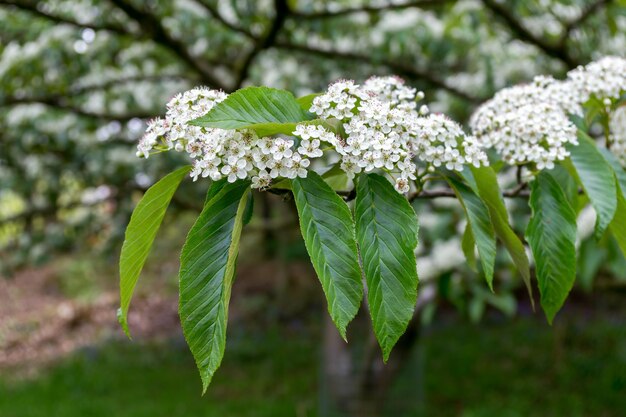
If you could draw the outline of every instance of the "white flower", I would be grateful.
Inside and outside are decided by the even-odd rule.
[[[613,100],[619,99],[621,95],[626,89],[626,58],[612,56],[608,56],[572,70],[568,74],[568,81],[571,88],[577,96],[580,103],[585,103],[589,98],[594,97],[601,100],[609,99],[609,103]]]
[[[410,189],[409,182],[406,178],[400,177],[396,179],[394,187],[399,193],[408,193]]]
[[[623,105],[616,110],[611,116],[610,121],[610,130],[611,134],[610,138],[611,142],[611,150],[618,158],[624,167],[626,168],[626,106]]]
[[[251,188],[253,188],[263,190],[267,189],[271,185],[272,179],[268,172],[263,170],[258,173],[258,175],[253,176],[252,179]]]
[[[226,177],[230,183],[242,179],[251,179],[253,188],[266,189],[274,178],[306,178],[311,159],[324,157],[323,147],[333,149],[336,153],[330,160],[338,156],[341,169],[352,179],[357,172],[377,170],[400,176],[395,188],[405,193],[410,180],[416,180],[417,162],[426,163],[426,169],[432,166],[445,166],[450,169],[461,170],[465,164],[482,165],[488,160],[475,139],[467,137],[459,126],[441,115],[424,116],[428,112],[424,105],[418,112],[416,103],[425,96],[396,77],[371,77],[362,86],[348,80],[342,80],[330,85],[327,91],[313,100],[311,111],[329,122],[323,124],[303,123],[297,125],[292,133],[298,140],[281,137],[260,137],[252,130],[227,130],[194,126],[187,122],[202,116],[227,97],[225,93],[204,88],[197,88],[175,96],[167,105],[166,119],[152,121],[138,146],[138,153],[147,157],[152,150],[159,151],[173,149],[186,152],[194,162],[191,174],[194,180],[200,177],[211,177],[214,181]],[[346,137],[340,136],[329,130],[329,126],[335,126],[339,119]]]
[[[577,129],[569,119],[567,113],[582,114],[582,109],[575,96],[571,95],[571,86],[559,82],[550,77],[535,77],[532,83],[513,87],[501,90],[490,100],[481,106],[471,117],[470,126],[477,137],[468,141],[476,146],[480,143],[484,147],[492,147],[498,152],[505,162],[514,165],[534,164],[537,169],[552,169],[555,161],[565,159],[569,154],[565,148],[568,144],[577,144]],[[475,147],[469,146],[469,150],[474,151]]]

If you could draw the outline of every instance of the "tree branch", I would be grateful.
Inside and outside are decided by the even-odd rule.
[[[13,7],[18,9],[48,20],[55,23],[66,24],[83,29],[87,28],[95,30],[104,30],[119,34],[126,35],[131,34],[128,30],[120,26],[112,24],[101,24],[79,23],[78,21],[62,16],[55,15],[47,13],[39,9],[36,3],[23,2],[12,0],[0,0],[0,5]]]
[[[13,97],[6,99],[0,103],[0,107],[30,104],[40,104],[54,108],[59,110],[68,111],[77,115],[87,117],[104,120],[110,120],[127,121],[135,118],[146,119],[155,117],[156,112],[137,111],[135,112],[120,114],[111,114],[92,112],[71,104],[69,103],[61,97],[50,96],[48,97],[35,97],[17,98]]]
[[[274,0],[275,15],[268,30],[264,36],[256,41],[255,46],[245,58],[238,72],[234,89],[239,89],[248,76],[250,69],[254,60],[260,52],[271,47],[275,44],[278,35],[290,13],[290,11],[287,0]]]
[[[587,20],[591,17],[598,11],[604,7],[609,5],[614,0],[597,0],[586,8],[577,18],[571,21],[565,25],[563,33],[560,38],[559,45],[563,48],[565,48],[568,39],[572,31],[581,26]]]
[[[371,6],[367,5],[356,7],[350,7],[335,11],[307,12],[292,11],[292,15],[295,17],[305,19],[319,19],[339,17],[357,13],[363,13],[374,14],[389,11],[393,11],[402,10],[410,8],[428,8],[441,6],[451,1],[449,0],[418,0],[402,3],[394,3],[382,6]]]
[[[163,46],[168,49],[177,56],[198,74],[201,78],[202,82],[213,88],[227,90],[226,86],[221,82],[203,62],[195,58],[189,51],[186,44],[182,41],[173,37],[167,32],[158,18],[150,13],[142,11],[130,3],[124,0],[109,0],[125,13],[130,18],[138,23],[143,31],[155,42]]]
[[[389,68],[398,75],[415,80],[423,81],[435,88],[443,89],[471,103],[480,103],[483,98],[473,96],[452,86],[449,85],[428,72],[420,70],[412,66],[396,61],[377,61],[368,55],[346,52],[321,49],[305,45],[299,45],[288,42],[278,41],[274,46],[282,49],[316,55],[322,57],[332,59],[340,59],[364,63],[374,66],[383,66]]]
[[[483,4],[497,17],[504,22],[517,38],[537,47],[548,55],[561,61],[570,69],[581,64],[571,57],[564,45],[554,44],[548,42],[544,39],[535,35],[527,28],[522,24],[518,17],[513,14],[507,6],[499,3],[495,0],[482,0]]]
[[[197,3],[202,7],[208,12],[210,16],[219,22],[225,27],[235,32],[237,32],[253,40],[257,40],[253,33],[243,27],[241,27],[229,21],[223,16],[222,16],[217,7],[215,7],[204,0],[197,0]]]

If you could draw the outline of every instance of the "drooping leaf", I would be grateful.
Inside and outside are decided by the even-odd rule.
[[[576,251],[575,247],[576,233],[576,214],[567,199],[563,190],[548,172],[542,171],[531,183],[531,191],[529,204],[532,211],[532,215],[526,231],[526,236],[535,260],[537,278],[541,299],[541,304],[549,322],[552,323],[554,317],[562,306],[574,282],[576,274]]]
[[[355,226],[348,206],[324,181],[317,173],[310,171],[307,177],[292,179],[292,188],[306,247],[327,299],[329,313],[343,338],[346,339],[346,327],[356,314],[359,308],[363,294],[355,234]]]
[[[281,133],[290,135],[295,129],[297,123],[313,119],[312,115],[304,111],[291,92],[265,87],[246,87],[231,94],[223,101],[214,106],[207,114],[190,122],[191,125],[225,129],[248,129],[255,130],[260,136],[264,136]]]
[[[469,267],[476,272],[478,271],[475,250],[476,243],[472,231],[471,226],[468,221],[466,225],[462,238],[461,243],[462,250],[464,254]]]
[[[626,171],[621,165],[616,156],[608,150],[603,148],[601,151],[603,155],[614,171],[616,179],[617,195],[617,207],[614,219],[608,227],[615,238],[622,252],[626,257]]]
[[[624,256],[626,256],[626,199],[622,193],[620,193],[617,198],[618,204],[616,214],[613,220],[609,226],[610,230],[615,238]]]
[[[120,270],[120,308],[118,312],[118,319],[126,335],[130,337],[128,322],[128,312],[133,293],[141,271],[147,258],[168,206],[181,181],[190,172],[191,166],[186,166],[169,174],[148,189],[133,212],[125,233],[125,239],[121,250],[119,266]]]
[[[609,150],[605,148],[599,148],[600,151],[605,159],[609,164],[613,170],[618,181],[618,188],[621,192],[626,198],[626,169],[622,167],[620,162],[615,155]]]
[[[249,224],[252,219],[254,212],[254,198],[252,193],[248,193],[247,198],[246,205],[243,218],[243,224],[245,225]]]
[[[532,292],[529,261],[523,243],[511,227],[509,223],[509,216],[503,201],[495,172],[489,167],[485,167],[477,168],[473,167],[471,169],[479,195],[488,208],[495,232],[497,236],[502,242],[509,253],[527,288],[532,303],[534,304]]]
[[[591,138],[580,130],[578,136],[579,142],[578,146],[571,145],[567,147],[571,155],[570,159],[576,171],[576,174],[582,186],[597,214],[597,220],[595,230],[595,235],[598,240],[603,235],[614,217],[617,206],[615,181],[613,170],[602,155]]]
[[[208,192],[214,196],[207,201],[202,212],[190,231],[181,253],[179,313],[184,334],[200,373],[204,392],[208,386],[223,357],[225,346],[228,309],[245,209],[250,188],[248,181],[238,181],[230,184],[222,180],[212,184],[213,191]]]
[[[480,260],[486,280],[490,288],[493,289],[493,277],[496,252],[496,245],[494,228],[490,217],[488,208],[481,199],[470,187],[453,177],[447,177],[447,180],[457,196],[464,209],[476,243]]]
[[[418,221],[415,212],[407,200],[395,190],[389,181],[377,174],[361,174],[357,181],[355,209],[357,239],[368,289],[368,302],[375,334],[383,352],[383,361],[387,360],[392,349],[399,338],[406,330],[407,326],[413,315],[416,307],[418,278],[416,266],[415,251],[418,241]]]

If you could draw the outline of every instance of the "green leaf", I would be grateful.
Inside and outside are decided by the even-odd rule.
[[[599,149],[614,171],[616,179],[616,186],[618,190],[617,197],[617,207],[614,219],[609,226],[609,228],[616,240],[624,256],[626,256],[626,172],[615,155],[605,148]]]
[[[617,158],[611,151],[605,148],[599,148],[600,151],[606,160],[612,168],[618,181],[618,189],[621,189],[622,196],[626,197],[626,171]]]
[[[578,179],[589,199],[597,214],[597,220],[595,230],[596,239],[601,238],[614,217],[617,206],[616,194],[615,177],[612,169],[600,152],[591,138],[583,132],[579,131],[579,145],[575,146],[571,145],[567,148],[571,154],[570,160],[575,168]]]
[[[563,190],[549,173],[544,171],[539,173],[535,180],[531,182],[531,191],[529,204],[532,211],[532,215],[526,230],[526,237],[535,259],[536,271],[541,300],[541,304],[550,324],[554,317],[562,306],[573,285],[576,275],[576,251],[575,247],[576,233],[576,215]]]
[[[368,290],[368,301],[374,332],[383,352],[383,360],[386,362],[393,347],[406,329],[414,313],[417,299],[418,276],[416,266],[415,250],[418,242],[418,222],[416,214],[407,200],[395,190],[388,180],[378,174],[362,174],[357,178],[355,211],[356,221],[356,232]]]
[[[470,223],[468,222],[466,226],[463,234],[461,243],[462,249],[469,267],[476,272],[478,271],[475,251],[475,247],[476,243],[472,232]]]
[[[252,219],[254,212],[254,198],[252,193],[248,193],[247,200],[243,218],[243,224],[245,225],[249,224]]]
[[[447,180],[457,196],[464,209],[476,243],[485,278],[490,288],[493,289],[493,277],[496,252],[496,245],[494,228],[491,221],[488,208],[481,199],[470,187],[463,183],[452,177],[446,177]]]
[[[264,87],[246,87],[231,94],[223,101],[214,106],[207,114],[188,123],[198,126],[225,129],[252,129],[262,136],[266,136],[279,133],[291,135],[297,123],[312,120],[312,115],[304,111],[293,95],[287,91]]]
[[[356,314],[359,308],[363,294],[355,234],[355,226],[348,206],[324,181],[317,173],[310,171],[307,177],[292,179],[292,188],[300,222],[300,226],[307,250],[328,301],[328,308],[330,315],[342,336],[346,340],[346,327]]]
[[[168,206],[181,181],[190,172],[191,166],[186,166],[169,174],[148,189],[134,210],[125,233],[125,239],[121,251],[119,264],[120,272],[120,308],[118,312],[118,319],[126,335],[130,338],[130,333],[127,319],[130,302],[141,271],[147,258]]]
[[[245,209],[250,186],[249,181],[238,181],[232,184],[222,180],[212,184],[209,194],[214,195],[206,203],[202,212],[190,231],[181,253],[180,277],[180,297],[179,312],[184,335],[199,369],[205,392],[223,357],[225,346],[228,309]]]
[[[496,175],[492,168],[488,167],[477,168],[473,167],[471,169],[479,195],[488,208],[490,216],[496,235],[503,243],[510,255],[526,286],[531,302],[534,306],[532,291],[529,261],[523,243],[511,227],[509,223],[509,216],[502,198]]]
[[[618,204],[617,211],[615,216],[609,227],[619,246],[624,256],[626,256],[626,199],[623,194],[620,193],[617,198]]]
[[[316,97],[321,95],[323,93],[312,93],[314,94],[310,94],[297,98],[297,100],[296,100],[300,106],[304,111],[308,112],[312,105],[313,101]]]

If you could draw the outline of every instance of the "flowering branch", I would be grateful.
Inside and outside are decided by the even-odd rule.
[[[136,7],[132,4],[124,0],[109,0],[126,14],[130,18],[138,23],[144,32],[150,36],[155,42],[165,47],[177,56],[198,74],[204,83],[218,89],[226,89],[227,87],[223,82],[218,79],[204,61],[199,60],[192,55],[187,48],[187,44],[184,42],[171,36],[163,26],[160,20],[155,16]]]
[[[534,45],[543,51],[548,55],[561,61],[570,69],[580,65],[580,62],[571,57],[564,44],[553,44],[534,34],[520,22],[519,18],[514,15],[507,6],[501,4],[494,0],[482,0],[483,4],[488,8],[507,25],[516,36],[519,39]]]
[[[418,69],[411,65],[396,61],[380,61],[368,55],[341,51],[323,49],[307,45],[302,45],[284,41],[280,41],[276,43],[276,47],[286,50],[311,54],[330,59],[337,59],[365,63],[374,66],[383,66],[388,68],[399,75],[410,79],[425,82],[436,88],[443,89],[456,96],[472,103],[479,103],[485,99],[481,97],[477,97],[456,88],[439,79],[429,72]]]
[[[312,20],[339,17],[359,13],[364,13],[373,14],[382,12],[403,10],[411,8],[422,8],[422,9],[441,6],[451,1],[448,0],[418,0],[402,3],[393,3],[380,6],[364,6],[345,8],[340,10],[332,11],[327,10],[319,12],[304,12],[294,11],[293,14],[295,17]]]
[[[11,6],[38,16],[55,23],[59,23],[71,25],[82,29],[87,28],[95,30],[104,30],[121,35],[127,35],[131,34],[128,30],[118,25],[107,23],[96,24],[90,23],[83,23],[64,16],[61,16],[48,13],[37,7],[37,3],[27,2],[12,0],[0,0],[0,5]]]
[[[566,43],[570,36],[571,32],[583,24],[587,20],[593,16],[597,12],[603,8],[607,6],[613,2],[613,0],[598,0],[593,3],[584,9],[580,15],[575,19],[567,23],[564,28],[563,32],[559,41],[559,45],[563,48],[565,48]]]
[[[275,15],[265,35],[260,38],[257,38],[254,47],[244,59],[242,64],[238,72],[235,84],[235,89],[239,88],[247,78],[251,65],[260,52],[274,45],[278,35],[284,24],[290,12],[287,0],[274,0],[274,11]]]

